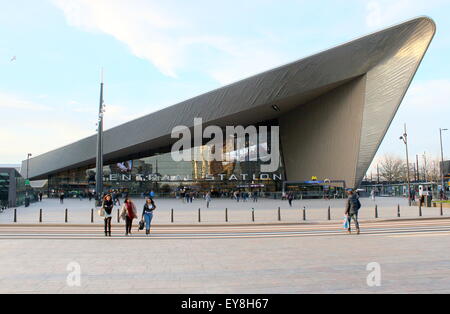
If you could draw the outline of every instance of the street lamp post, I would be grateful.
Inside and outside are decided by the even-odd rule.
[[[102,75],[100,89],[100,98],[98,119],[97,128],[97,147],[96,170],[96,198],[97,206],[101,206],[101,202],[103,194],[103,120],[104,112],[103,89],[104,85],[103,80],[103,70]]]
[[[27,155],[27,166],[26,179],[29,180],[29,160],[32,155],[33,154],[29,153]]]
[[[441,156],[441,189],[442,197],[443,199],[445,195],[444,176],[444,156],[443,149],[442,132],[444,131],[448,131],[448,129],[441,129],[441,128],[439,129],[440,133],[440,138]]]
[[[408,138],[406,125],[405,123],[404,129],[404,133],[402,137],[399,138],[404,142],[406,150],[406,156],[407,170],[407,174],[408,192],[408,203],[410,207],[411,205],[411,196],[410,177],[409,161],[408,146]]]

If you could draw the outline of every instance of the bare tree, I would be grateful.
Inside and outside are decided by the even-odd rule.
[[[405,163],[402,159],[395,156],[389,155],[385,155],[381,161],[380,166],[380,176],[386,181],[390,183],[400,181],[405,181],[407,176],[406,173],[406,167]]]
[[[429,171],[428,171],[430,179],[433,182],[439,182],[441,181],[441,177],[440,162],[439,158],[433,158],[429,164]]]
[[[440,169],[440,158],[435,156],[428,157],[426,153],[425,152],[422,156],[423,161],[422,164],[422,173],[423,179],[424,181],[433,182],[440,182],[441,178]]]

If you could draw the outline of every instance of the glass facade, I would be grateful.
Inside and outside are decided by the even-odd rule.
[[[8,207],[9,191],[10,177],[10,173],[3,170],[1,171],[0,172],[0,207]]]
[[[30,187],[25,185],[25,179],[13,168],[0,168],[0,207],[10,207],[21,206],[25,204],[25,199],[28,193],[30,197],[30,201],[36,201],[36,196],[34,192]]]
[[[16,193],[16,205],[14,206],[21,206],[25,204],[25,200],[28,194],[29,198],[30,196],[30,201],[33,202],[37,201],[37,196],[33,189],[25,184],[25,179],[17,172],[15,172]]]
[[[276,192],[280,191],[285,174],[281,156],[278,157],[280,161],[276,171],[266,173],[261,171],[261,166],[271,161],[260,161],[271,154],[270,147],[271,136],[270,131],[264,136],[266,140],[253,143],[248,137],[242,138],[234,137],[224,141],[221,153],[222,158],[212,158],[217,147],[213,145],[205,145],[180,151],[180,153],[187,153],[190,161],[174,161],[172,154],[168,152],[133,160],[126,160],[105,165],[103,170],[105,191],[117,190],[134,195],[140,195],[153,191],[159,195],[174,196],[182,189],[201,192],[211,191],[216,194],[230,193],[237,190],[244,191]],[[49,196],[56,196],[63,190],[67,196],[84,195],[95,190],[95,181],[96,175],[95,165],[88,167],[73,169],[49,176],[48,181]],[[240,139],[244,145],[235,145]]]

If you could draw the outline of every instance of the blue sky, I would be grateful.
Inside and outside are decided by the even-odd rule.
[[[427,152],[430,157],[439,155],[438,127],[450,128],[450,0],[432,0],[425,1],[415,0],[337,0],[333,1],[271,0],[188,1],[100,0],[0,0],[0,163],[19,163],[30,152],[37,155],[95,133],[100,67],[105,67],[107,113],[106,128],[114,126],[232,82],[320,51],[369,33],[420,15],[428,15],[437,22],[438,32],[402,106],[391,127],[375,160],[388,153],[403,156],[403,147],[399,139],[405,122],[409,126],[411,156]],[[450,157],[450,132],[444,138],[446,155]],[[18,60],[11,62],[13,55]]]

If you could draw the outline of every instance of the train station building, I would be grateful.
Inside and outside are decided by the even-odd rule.
[[[344,182],[346,187],[357,187],[363,179],[407,91],[436,31],[435,23],[429,18],[421,17],[363,37],[196,97],[105,131],[103,144],[104,158],[104,189],[122,189],[136,195],[152,190],[158,193],[172,193],[182,187],[197,190],[232,191],[238,189],[280,192],[286,184],[322,182]],[[29,170],[25,160],[22,164],[22,174],[28,171],[30,180],[48,180],[48,191],[87,191],[95,188],[96,134],[68,145],[29,159]],[[224,129],[230,126],[257,127],[259,136],[256,142],[250,141],[247,135],[240,139],[238,135],[226,138],[221,153],[235,158],[219,160],[202,159],[174,161],[172,151],[178,139],[171,137],[175,128],[181,125],[194,132],[194,120],[202,118],[204,129],[212,126]],[[262,166],[268,162],[257,154],[271,154],[276,146],[279,151],[279,160],[275,169],[264,171]],[[193,152],[211,149],[206,139],[192,148]],[[233,143],[240,141],[245,145],[237,149]],[[272,136],[275,129],[278,137]]]

